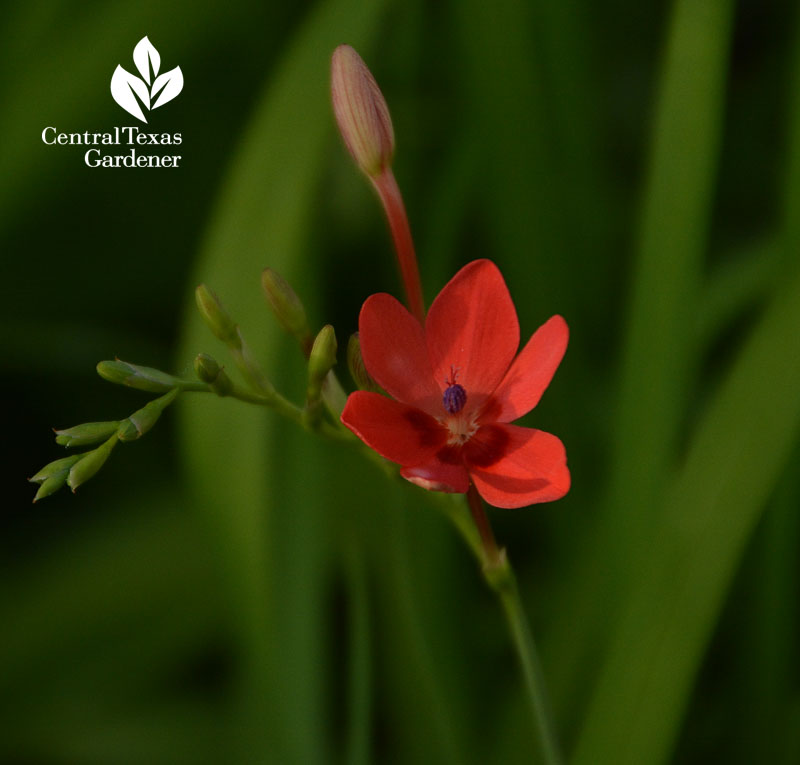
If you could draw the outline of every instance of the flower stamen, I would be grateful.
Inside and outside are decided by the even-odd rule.
[[[465,389],[461,385],[456,382],[458,370],[451,366],[451,370],[450,377],[443,382],[448,386],[444,392],[443,397],[443,405],[446,411],[451,415],[456,414],[462,410],[466,402],[467,396]]]
[[[466,402],[467,397],[466,392],[462,386],[457,383],[452,383],[445,391],[443,395],[443,403],[444,407],[449,414],[456,414],[462,410]]]
[[[448,445],[463,445],[474,435],[478,428],[474,417],[465,417],[462,415],[445,418],[444,423],[449,432]]]

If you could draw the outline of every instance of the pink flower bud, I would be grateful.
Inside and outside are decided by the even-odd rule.
[[[333,106],[338,126],[349,151],[362,171],[374,178],[391,164],[394,151],[394,133],[387,104],[373,76],[356,51],[349,45],[339,45],[333,53],[331,71],[331,85]]]

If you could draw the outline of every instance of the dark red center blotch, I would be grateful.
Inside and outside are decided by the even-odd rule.
[[[413,428],[419,440],[419,446],[422,448],[443,444],[446,440],[446,431],[437,420],[422,411],[410,409],[403,415],[406,420]]]
[[[449,414],[455,414],[461,411],[466,403],[467,395],[463,387],[457,383],[453,383],[444,391],[443,398],[443,403],[444,407]]]
[[[502,426],[494,425],[482,426],[478,431],[465,445],[465,456],[470,465],[480,468],[488,468],[495,464],[508,455],[509,436],[507,431]]]

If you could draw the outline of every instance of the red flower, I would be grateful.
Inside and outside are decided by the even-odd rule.
[[[541,326],[516,358],[520,334],[516,311],[500,271],[490,260],[476,260],[461,269],[434,300],[423,327],[393,296],[383,293],[370,296],[364,303],[359,320],[361,350],[367,371],[396,401],[375,393],[358,391],[350,395],[341,418],[343,423],[380,455],[403,466],[401,475],[426,489],[465,493],[471,481],[488,504],[510,508],[559,499],[570,489],[570,479],[564,446],[558,438],[543,431],[508,424],[535,407],[565,353],[569,328],[558,314]]]

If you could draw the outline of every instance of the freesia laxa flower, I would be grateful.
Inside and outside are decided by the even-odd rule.
[[[350,395],[341,418],[343,423],[380,455],[402,466],[401,474],[410,481],[429,490],[466,493],[471,482],[489,504],[509,509],[559,499],[570,489],[570,479],[564,446],[556,436],[539,430],[509,424],[535,407],[565,353],[569,331],[563,318],[555,315],[539,328],[517,356],[520,337],[517,313],[499,269],[490,260],[476,260],[463,267],[443,289],[431,306],[423,327],[394,297],[384,293],[373,295],[364,302],[359,319],[359,337],[366,371],[394,398],[360,390]]]

